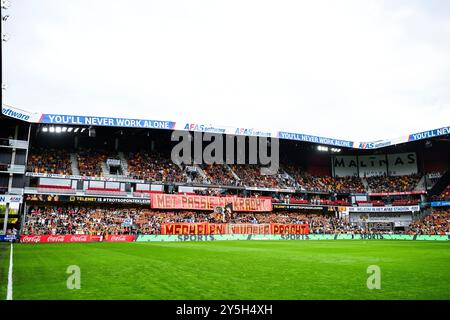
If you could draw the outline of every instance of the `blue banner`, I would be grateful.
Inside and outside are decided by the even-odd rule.
[[[426,131],[409,135],[408,141],[413,141],[431,138],[438,136],[446,135],[450,134],[450,126],[449,126],[441,128],[427,131]]]
[[[0,242],[13,241],[18,239],[18,236],[16,235],[0,235]]]
[[[354,144],[354,142],[345,140],[341,140],[321,137],[309,135],[296,133],[284,132],[280,131],[279,133],[278,131],[278,138],[292,140],[302,141],[316,143],[325,145],[329,145],[341,147],[345,147],[352,148]]]
[[[49,124],[69,125],[98,126],[121,127],[140,128],[163,129],[174,129],[175,125],[175,122],[168,121],[135,119],[117,118],[106,117],[86,116],[56,115],[58,114],[43,114],[39,122]]]
[[[437,201],[431,202],[431,207],[441,207],[450,206],[450,200],[448,201]]]

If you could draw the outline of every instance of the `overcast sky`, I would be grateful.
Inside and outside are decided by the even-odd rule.
[[[11,4],[4,30],[12,36],[5,46],[3,60],[4,76],[8,86],[4,102],[26,110],[49,113],[127,117],[261,128],[269,128],[358,141],[392,138],[419,131],[450,125],[450,0],[365,1],[361,0],[266,1],[262,0],[167,0],[163,1],[143,0],[9,0]]]

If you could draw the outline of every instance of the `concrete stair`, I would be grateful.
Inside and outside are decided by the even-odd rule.
[[[119,152],[118,154],[120,161],[121,159],[121,164],[122,174],[125,176],[129,176],[128,165],[128,164],[127,160],[123,152]]]
[[[71,165],[72,175],[80,175],[78,160],[78,155],[75,153],[71,153],[70,156]]]
[[[207,176],[200,166],[196,164],[193,165],[197,168],[197,172],[203,177],[204,181],[207,181],[209,184],[210,182]]]
[[[107,162],[102,162],[101,166],[102,168],[102,174],[105,178],[106,177],[110,176],[110,171],[107,164],[105,163]]]
[[[370,190],[368,182],[366,178],[360,178],[364,187],[367,191],[369,193],[372,191]]]
[[[225,164],[226,167],[231,173],[236,180],[239,181],[241,180],[238,176],[232,169],[228,164]]]
[[[414,191],[424,191],[425,189],[425,180],[426,176],[424,175],[423,175],[414,189]]]

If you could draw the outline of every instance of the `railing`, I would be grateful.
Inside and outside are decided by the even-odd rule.
[[[18,174],[25,174],[26,169],[25,165],[9,164],[0,164],[0,172],[4,172]]]
[[[4,138],[0,138],[0,147],[6,147],[22,149],[28,149],[28,142],[23,140],[8,139]]]

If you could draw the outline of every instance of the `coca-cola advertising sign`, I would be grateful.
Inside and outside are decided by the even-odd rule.
[[[101,236],[91,235],[21,235],[20,239],[21,243],[63,243],[84,242],[96,242],[100,241]]]
[[[135,236],[133,235],[107,235],[104,239],[104,241],[111,242],[130,242],[135,241]]]

